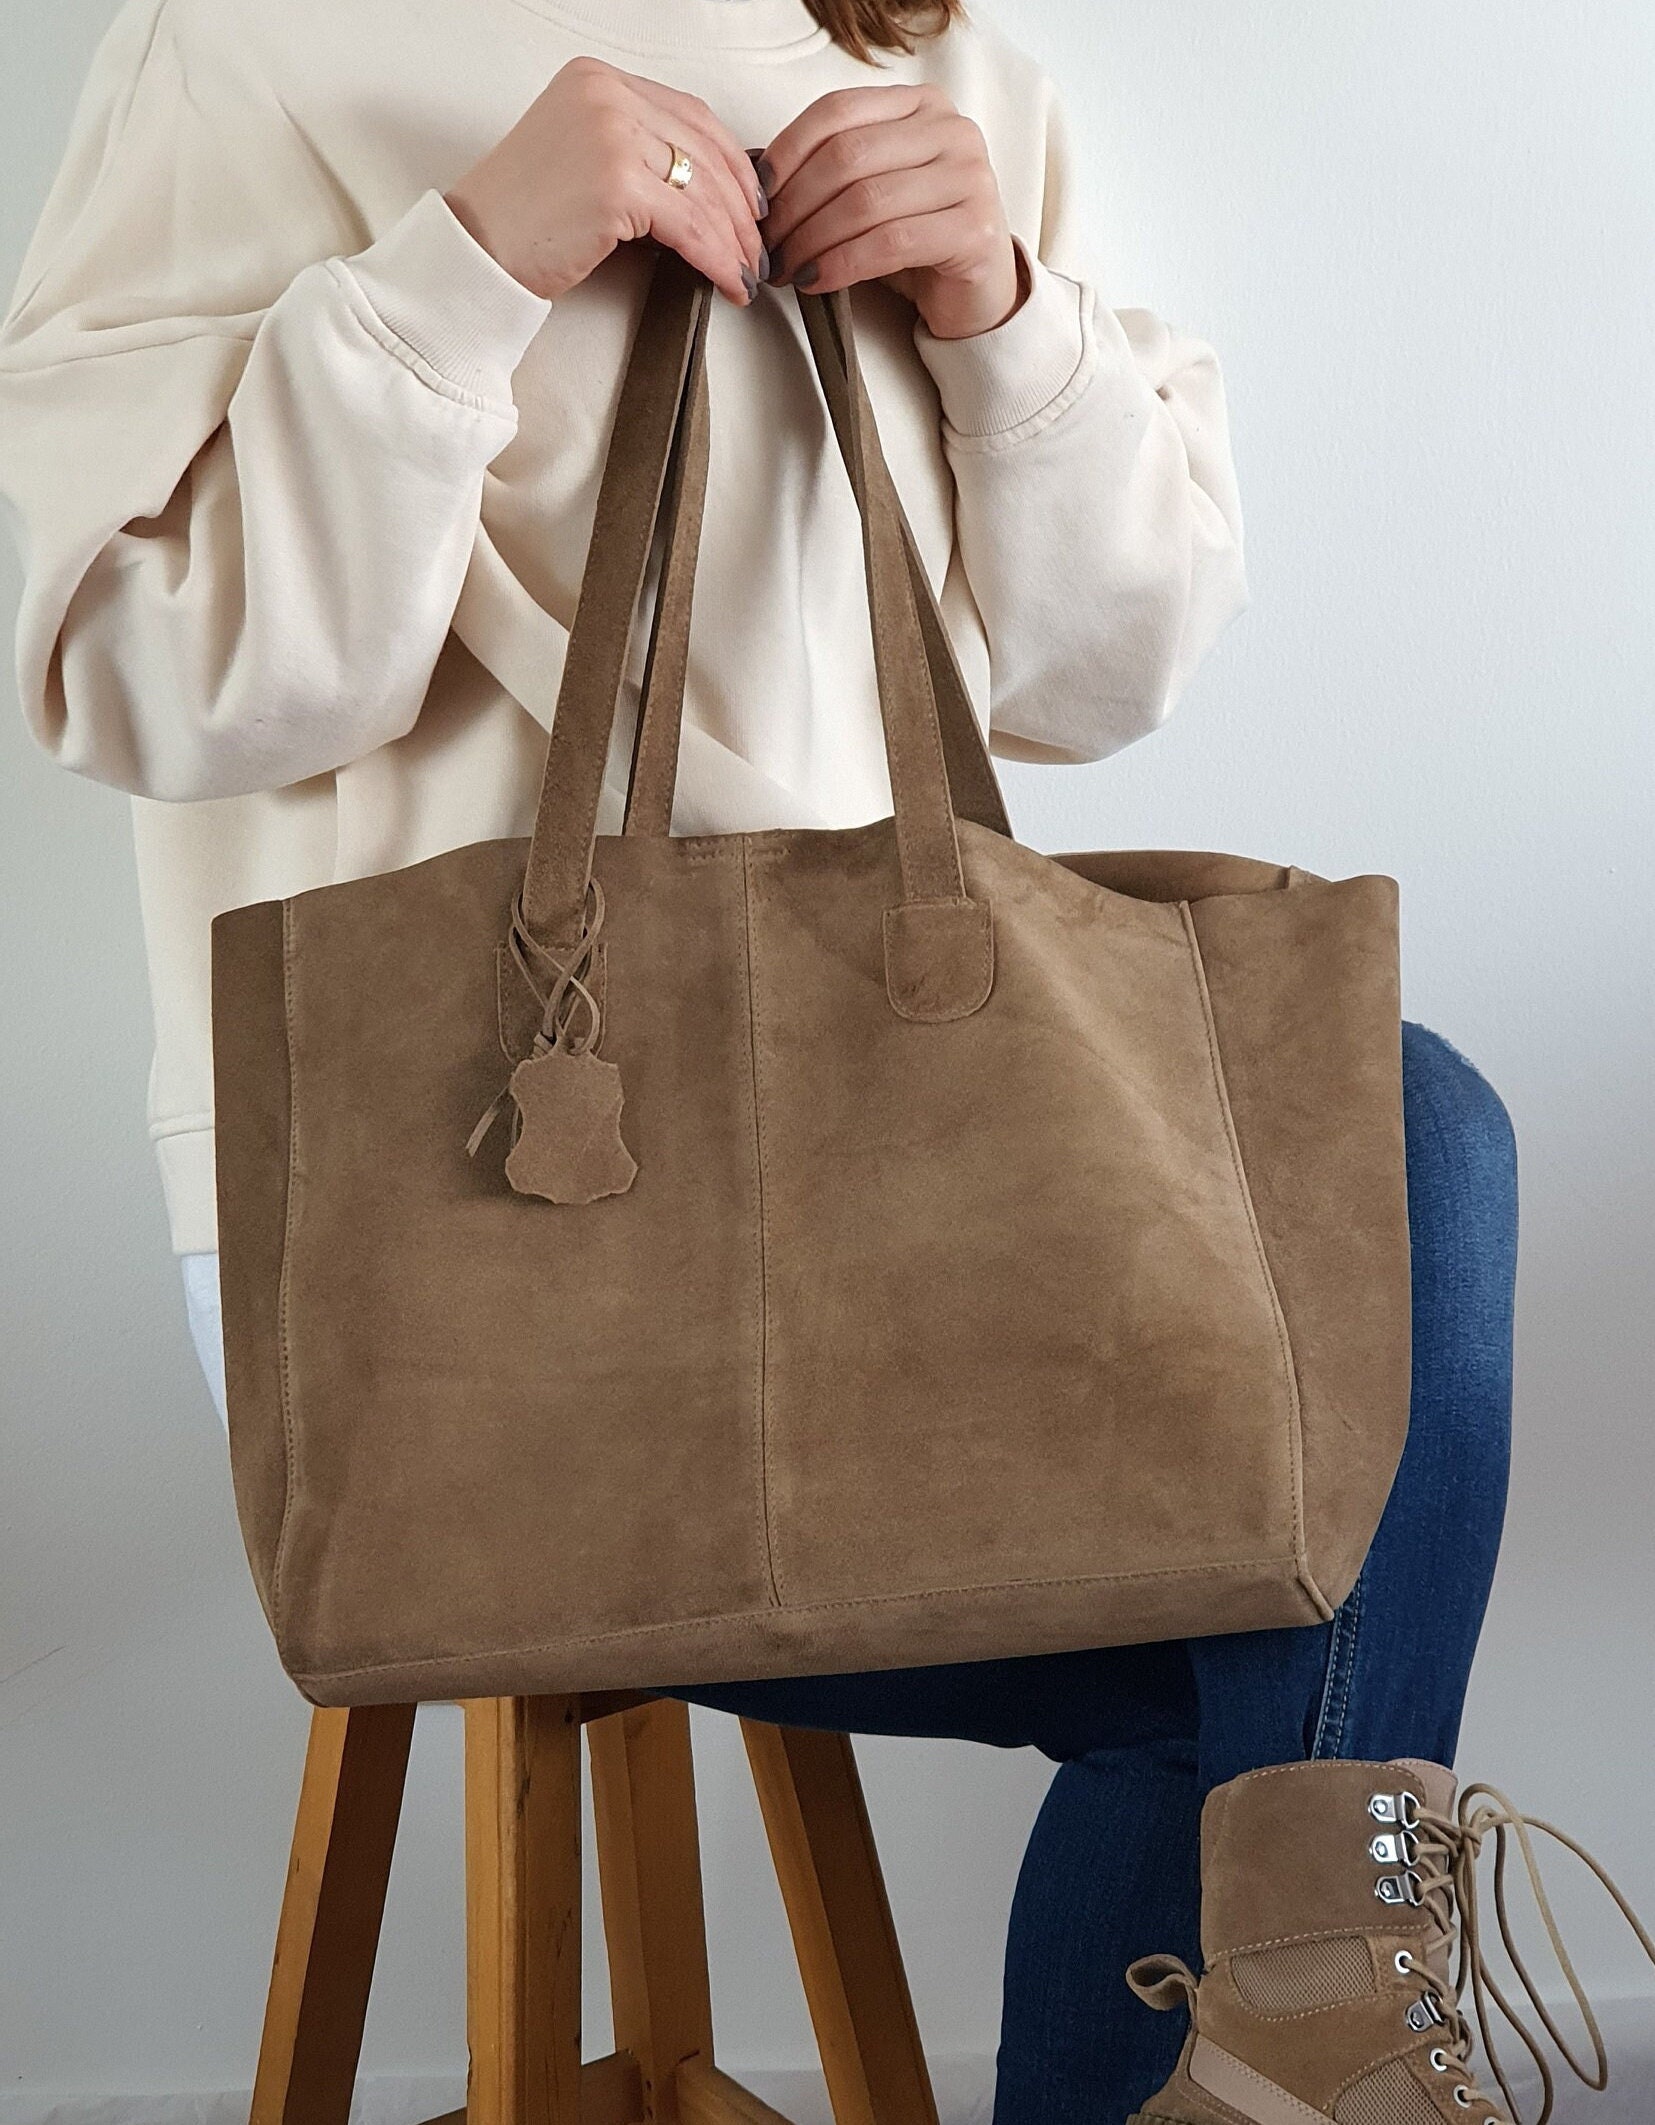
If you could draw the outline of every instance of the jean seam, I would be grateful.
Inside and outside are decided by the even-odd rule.
[[[1311,1756],[1316,1760],[1343,1755],[1364,1592],[1364,1577],[1360,1575],[1349,1597],[1336,1612],[1330,1627],[1329,1654]]]

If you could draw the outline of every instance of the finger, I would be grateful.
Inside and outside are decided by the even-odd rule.
[[[931,163],[857,180],[833,196],[781,243],[771,242],[772,280],[782,283],[808,263],[885,225],[933,215],[968,204],[972,189],[964,172],[945,163]]]
[[[892,84],[836,91],[819,98],[779,133],[766,151],[759,171],[773,202],[810,156],[837,132],[890,122],[923,114],[939,118],[954,109],[944,94],[929,85],[898,85]]]
[[[639,183],[649,188],[646,204],[648,234],[680,255],[736,305],[746,308],[754,298],[757,280],[738,247],[726,214],[694,199],[690,192],[671,189],[645,172]]]
[[[955,205],[946,209],[881,224],[797,265],[792,275],[794,285],[815,294],[825,294],[906,271],[963,267],[977,255],[975,248],[982,228],[980,215],[970,206]]]
[[[692,127],[708,151],[716,152],[719,164],[755,221],[761,218],[766,200],[754,166],[744,147],[703,100],[642,76],[628,76],[640,96],[674,124]],[[668,138],[675,137],[668,126]]]
[[[856,127],[829,137],[778,191],[763,227],[763,236],[773,255],[784,247],[790,235],[837,196],[854,187],[875,187],[895,172],[951,161],[963,172],[967,169],[964,121],[933,118],[923,115],[906,120]]]
[[[689,117],[664,118],[653,106],[643,105],[639,116],[640,134],[646,144],[644,153],[651,174],[664,183],[672,164],[675,147],[688,156],[694,172],[684,193],[693,195],[708,212],[719,214],[730,226],[733,244],[758,277],[765,248],[746,188],[737,186],[715,142],[697,130]],[[676,130],[669,136],[662,130],[668,123]]]

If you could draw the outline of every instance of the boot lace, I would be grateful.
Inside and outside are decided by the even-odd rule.
[[[1430,2055],[1435,2071],[1462,2075],[1453,2092],[1456,2105],[1466,2111],[1482,2106],[1486,2125],[1500,2125],[1498,2109],[1475,2085],[1474,2045],[1478,2037],[1514,2125],[1526,2125],[1494,2036],[1495,2012],[1526,2049],[1539,2075],[1543,2102],[1532,2125],[1547,2125],[1553,2114],[1557,2084],[1542,2042],[1490,1969],[1484,1950],[1484,1914],[1479,1899],[1479,1863],[1485,1844],[1493,1840],[1493,1909],[1504,1953],[1534,2015],[1559,2057],[1584,2086],[1600,2092],[1608,2086],[1609,2064],[1600,2025],[1560,1934],[1535,1850],[1534,1833],[1550,1836],[1584,1864],[1614,1902],[1653,1964],[1655,1940],[1603,1866],[1570,1835],[1546,1821],[1521,1815],[1500,1790],[1476,1784],[1461,1793],[1455,1815],[1438,1814],[1406,1795],[1375,1795],[1371,1812],[1397,1828],[1374,1839],[1374,1857],[1401,1862],[1401,1872],[1382,1876],[1375,1893],[1386,1903],[1420,1906],[1431,1918],[1422,1965],[1404,1950],[1396,1958],[1398,1971],[1424,1981],[1423,1998],[1407,2013],[1410,2029],[1440,2028],[1441,2039]],[[1507,1890],[1513,1849],[1520,1857],[1553,1953],[1591,2043],[1590,2065],[1578,2058],[1546,2003],[1514,1938]],[[1453,1952],[1452,1990],[1444,1996],[1431,1967],[1446,1968]],[[1462,2010],[1469,1987],[1474,2019]]]

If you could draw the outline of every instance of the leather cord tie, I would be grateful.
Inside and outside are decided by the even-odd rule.
[[[602,1031],[602,1008],[598,998],[597,949],[606,909],[601,884],[592,879],[581,941],[566,960],[535,939],[526,923],[521,885],[514,897],[506,945],[521,974],[543,1009],[530,1049],[474,1127],[465,1147],[473,1157],[509,1101],[512,1107],[511,1144],[504,1171],[514,1190],[562,1203],[584,1203],[628,1190],[637,1170],[619,1132],[622,1091],[618,1069],[596,1055]]]

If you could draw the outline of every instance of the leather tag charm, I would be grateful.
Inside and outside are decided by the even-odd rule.
[[[505,1176],[514,1190],[564,1204],[582,1204],[628,1191],[639,1169],[622,1140],[620,1125],[623,1091],[617,1066],[589,1053],[545,1047],[518,1062],[512,1073],[509,1088],[522,1124],[505,1164]]]

